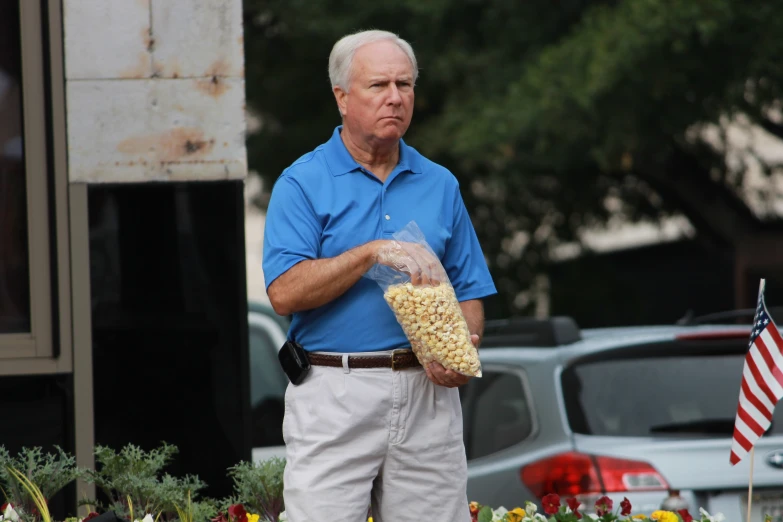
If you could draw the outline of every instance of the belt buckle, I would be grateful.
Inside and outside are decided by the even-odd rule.
[[[391,368],[394,372],[395,371],[403,369],[396,366],[396,361],[395,356],[398,354],[404,354],[410,351],[406,349],[397,349],[392,352],[391,357]]]

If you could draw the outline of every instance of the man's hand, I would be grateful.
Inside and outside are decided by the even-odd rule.
[[[388,266],[400,272],[408,274],[411,278],[411,283],[416,286],[423,285],[438,285],[440,281],[446,280],[446,275],[438,259],[421,244],[391,240],[377,240],[376,261],[381,264]]]
[[[444,368],[440,363],[433,362],[424,368],[427,375],[430,380],[437,385],[438,385],[450,388],[462,386],[468,382],[472,377],[464,375],[449,369]],[[475,346],[479,341],[479,336],[474,334],[475,335],[471,335],[471,340]]]

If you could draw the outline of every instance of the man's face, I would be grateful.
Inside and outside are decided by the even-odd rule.
[[[343,119],[344,126],[348,128],[352,135],[359,137],[369,143],[395,142],[404,135],[411,121],[414,101],[413,72],[411,63],[407,56],[397,45],[390,41],[380,41],[360,47],[354,55],[348,93],[337,86],[334,90]]]

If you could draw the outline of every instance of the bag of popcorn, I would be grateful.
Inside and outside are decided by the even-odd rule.
[[[379,284],[384,293],[384,297],[398,320],[411,344],[412,350],[423,366],[435,361],[449,369],[464,375],[481,377],[482,373],[477,351],[470,339],[470,333],[455,293],[447,274],[435,253],[431,249],[418,226],[413,221],[394,235],[392,243],[378,254],[378,261],[365,275]]]

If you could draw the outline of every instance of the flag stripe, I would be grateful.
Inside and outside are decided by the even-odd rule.
[[[747,455],[748,451],[743,447],[739,441],[735,439],[736,440],[733,440],[731,448],[733,453],[735,453],[740,459]]]
[[[763,405],[764,410],[768,413],[767,417],[771,420],[774,409],[774,405],[760,388],[747,362],[747,357],[746,362],[743,372],[743,380],[748,385],[750,393],[748,395],[749,399],[752,396]]]
[[[755,344],[757,349],[757,354],[763,358],[763,367],[760,368],[770,386],[770,388],[774,395],[774,400],[779,400],[783,395],[783,381],[779,371],[776,367],[775,361],[771,352],[763,338],[764,334],[763,332],[756,340]]]
[[[739,397],[740,408],[744,410],[765,432],[768,429],[771,423],[770,419],[765,416],[752,401],[747,398],[745,390],[746,386],[744,382],[740,392],[740,399]]]
[[[733,447],[735,442],[739,447],[745,453],[749,452],[752,446],[752,443],[746,439],[742,433],[735,427]]]
[[[757,356],[761,361],[761,365],[764,365],[763,359],[758,354],[758,347],[754,344],[751,348],[746,357],[746,363],[754,377],[756,383],[766,399],[770,406],[770,411],[774,411],[774,406],[776,399],[775,394],[773,393],[767,380],[759,367],[759,363],[755,360]]]
[[[770,323],[767,327],[767,331],[770,335],[774,342],[774,344],[778,349],[779,353],[783,352],[783,339],[780,334],[779,331],[774,323]]]
[[[744,393],[746,399],[770,422],[772,418],[772,413],[762,401],[758,397],[758,395],[751,390],[750,381],[743,376],[741,387],[741,393]]]
[[[738,463],[741,459],[732,449],[730,457],[730,461],[731,465],[734,465]]]
[[[744,449],[736,439],[732,443],[731,450],[732,456],[736,456],[736,460],[732,459],[730,463],[735,464],[738,462],[748,454],[748,451]]]
[[[739,407],[735,424],[741,424],[747,427],[752,436],[745,432],[746,437],[750,439],[753,435],[757,439],[767,430],[761,426],[741,407]]]
[[[783,386],[783,363],[783,357],[771,334],[770,329],[766,328],[759,337],[764,347],[762,351],[771,373],[780,385]],[[779,401],[782,396],[778,396]]]
[[[735,437],[738,431],[752,446],[760,437],[760,435],[753,432],[747,425],[738,413],[735,423]]]

